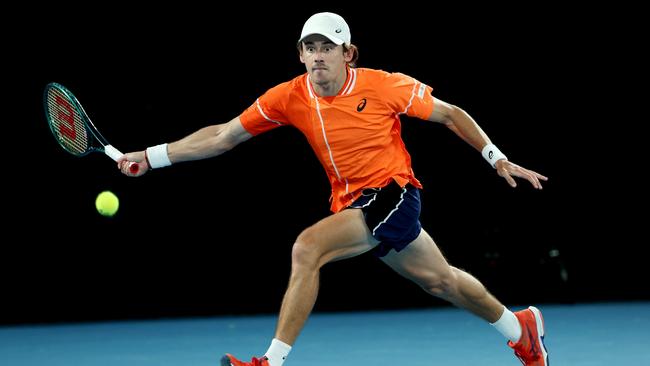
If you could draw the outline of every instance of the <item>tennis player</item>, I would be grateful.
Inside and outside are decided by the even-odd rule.
[[[292,269],[288,287],[283,299],[274,338],[264,356],[244,362],[227,353],[221,360],[222,366],[282,366],[314,306],[318,293],[320,268],[326,263],[371,252],[399,274],[415,282],[430,294],[446,300],[486,320],[508,340],[508,344],[524,365],[548,365],[548,356],[544,343],[544,324],[541,312],[533,306],[513,313],[501,303],[473,276],[448,264],[436,244],[419,222],[421,185],[411,167],[411,158],[401,138],[400,116],[405,115],[443,124],[478,151],[510,186],[516,187],[515,177],[526,180],[536,189],[541,189],[545,176],[509,161],[468,114],[458,107],[433,97],[431,87],[407,75],[357,67],[358,49],[351,42],[350,28],[342,17],[332,13],[318,13],[307,19],[297,44],[300,61],[305,64],[307,72],[270,89],[238,116],[226,123],[205,127],[177,141],[150,147],[143,151],[128,153],[117,163],[124,175],[139,176],[151,169],[161,168],[176,163],[218,156],[254,136],[282,126],[293,126],[304,134],[326,172],[331,184],[331,214],[299,234],[292,248]],[[128,169],[129,162],[139,162],[143,168],[135,174]]]

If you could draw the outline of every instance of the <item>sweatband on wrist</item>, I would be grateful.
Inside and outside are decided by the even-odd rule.
[[[164,167],[169,166],[172,164],[168,156],[167,149],[167,143],[146,148],[146,156],[148,159],[149,164],[152,169]]]
[[[495,145],[490,143],[483,147],[482,151],[482,155],[488,162],[494,168],[496,168],[496,161],[503,159],[507,160],[507,158]]]

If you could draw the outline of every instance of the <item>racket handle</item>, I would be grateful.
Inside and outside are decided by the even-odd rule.
[[[105,144],[104,149],[105,154],[115,161],[116,161],[124,155],[123,153],[122,153],[117,149],[111,145],[106,145]]]
[[[106,145],[105,144],[104,149],[105,154],[115,161],[116,161],[124,155],[123,153],[122,153],[117,149],[111,145]],[[134,162],[130,163],[129,168],[130,172],[134,174],[138,172],[139,170],[139,166],[137,163]]]

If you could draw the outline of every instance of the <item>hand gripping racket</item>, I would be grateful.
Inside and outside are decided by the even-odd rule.
[[[70,91],[58,83],[50,83],[45,87],[44,96],[44,104],[45,112],[51,131],[61,147],[71,154],[79,157],[84,156],[92,152],[103,152],[115,161],[124,155],[106,141],[93,124],[80,103]],[[131,173],[137,173],[139,169],[138,163],[133,163],[128,167]]]

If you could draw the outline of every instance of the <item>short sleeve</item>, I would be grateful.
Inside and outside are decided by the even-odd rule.
[[[407,114],[408,116],[415,117],[422,119],[428,119],[434,108],[434,103],[431,87],[411,77],[401,73],[387,73],[382,85],[382,94],[386,103],[392,110],[398,114]]]
[[[246,130],[253,135],[256,135],[284,125],[289,123],[283,112],[287,104],[288,98],[288,83],[284,83],[270,89],[260,97],[239,116],[241,123]]]

